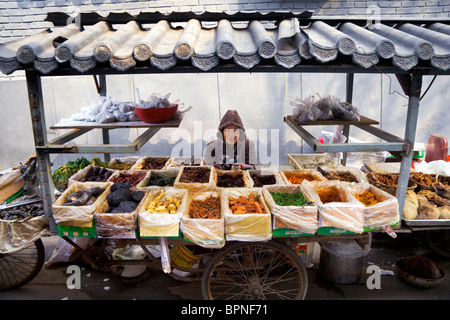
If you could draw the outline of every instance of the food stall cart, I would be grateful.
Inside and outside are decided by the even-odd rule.
[[[48,142],[42,91],[41,78],[48,76],[63,76],[92,75],[98,86],[99,92],[106,93],[106,75],[204,72],[225,73],[242,72],[347,73],[347,103],[352,101],[354,73],[378,73],[395,74],[409,98],[404,137],[397,137],[375,127],[376,121],[363,117],[357,121],[340,121],[332,120],[310,123],[299,123],[290,116],[284,118],[285,123],[317,152],[346,152],[387,151],[401,155],[401,164],[396,192],[398,203],[398,228],[415,229],[404,224],[401,217],[409,179],[422,85],[422,75],[448,75],[450,48],[441,46],[439,41],[448,41],[450,25],[436,22],[424,26],[413,22],[394,27],[398,21],[388,21],[379,25],[379,29],[370,31],[365,25],[365,21],[321,21],[313,19],[307,14],[277,14],[261,16],[257,14],[221,15],[204,14],[188,19],[176,13],[162,17],[147,13],[132,17],[126,14],[110,14],[107,18],[92,14],[81,14],[81,25],[91,27],[81,29],[75,25],[63,26],[69,16],[62,14],[48,16],[57,28],[51,31],[3,45],[0,51],[0,69],[7,74],[19,69],[25,70],[43,204],[51,232],[59,232],[54,217],[55,198],[51,171],[50,154],[61,153],[102,153],[107,161],[110,153],[135,153],[161,128],[177,128],[182,118],[159,124],[136,122],[101,124],[94,123],[66,126],[57,123],[51,128],[70,129],[67,133]],[[215,289],[221,285],[220,276],[226,274],[233,274],[233,270],[255,270],[254,274],[247,274],[250,286],[242,292],[238,291],[240,278],[228,283],[233,295],[225,298],[243,298],[243,294],[254,299],[267,297],[257,273],[275,262],[283,261],[293,267],[292,295],[283,296],[285,288],[274,288],[277,298],[301,299],[305,297],[308,283],[304,264],[290,248],[294,243],[311,242],[323,242],[348,239],[367,240],[367,231],[335,235],[305,235],[298,233],[293,236],[275,236],[268,241],[229,241],[226,246],[217,250],[206,266],[199,266],[197,276],[202,278],[202,293],[207,300],[221,297]],[[147,257],[143,260],[104,260],[101,254],[95,257],[80,249],[95,267],[132,264],[149,264],[171,268],[171,264],[163,261],[167,256],[167,245],[187,244],[184,238],[155,237],[149,240],[138,235],[133,239],[120,239],[127,243],[141,246]],[[378,143],[322,144],[304,128],[309,125],[344,125],[344,134],[348,137],[350,125],[354,125],[385,141]],[[129,145],[110,144],[108,131],[124,128],[143,127],[149,128]],[[185,21],[185,28],[177,29],[178,35],[167,51],[156,51],[156,45],[170,28],[168,22]],[[102,129],[103,145],[75,145],[66,143],[94,129]],[[248,27],[240,30],[252,44],[251,49],[234,38],[233,21],[248,21]],[[160,258],[155,258],[148,248],[151,243],[162,247]],[[207,30],[202,28],[200,21],[218,22],[216,27]],[[275,28],[266,30],[260,20],[275,21]],[[432,227],[446,230],[450,225],[448,220]],[[79,247],[68,235],[62,237],[74,246]],[[149,29],[142,28],[140,24],[152,24]],[[193,271],[177,266],[173,268],[185,271]],[[403,54],[407,47],[409,56]],[[116,31],[109,27],[116,24]]]

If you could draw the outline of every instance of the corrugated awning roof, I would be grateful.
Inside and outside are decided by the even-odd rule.
[[[350,22],[342,22],[336,27],[324,21],[314,21],[306,26],[301,26],[297,18],[282,19],[270,28],[258,20],[248,21],[244,27],[236,27],[230,20],[222,19],[213,27],[205,28],[198,19],[191,19],[181,27],[174,28],[167,20],[161,20],[153,24],[144,25],[134,20],[113,26],[107,22],[100,21],[92,25],[79,28],[74,24],[58,27],[24,38],[0,45],[0,70],[7,75],[17,70],[34,68],[45,75],[63,65],[68,66],[82,73],[94,68],[99,64],[109,64],[111,68],[121,71],[126,71],[138,65],[149,65],[164,71],[179,64],[189,62],[198,69],[206,71],[212,69],[222,61],[231,62],[247,70],[251,70],[265,59],[288,69],[313,59],[320,63],[329,63],[347,55],[357,67],[370,68],[376,65],[382,60],[402,70],[410,70],[422,61],[428,62],[430,67],[445,71],[450,70],[450,25],[442,22],[434,22],[427,24],[402,23],[395,27],[381,23],[370,28]]]

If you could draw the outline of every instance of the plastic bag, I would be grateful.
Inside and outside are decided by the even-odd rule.
[[[199,200],[204,200],[210,196],[221,198],[221,193],[217,191],[209,191],[207,192],[201,192],[190,194],[188,201],[187,210],[182,217],[180,225],[181,230],[185,238],[200,246],[207,248],[218,249],[222,248],[225,244],[225,225],[224,218],[221,211],[219,218],[190,218],[189,209],[192,201]]]
[[[357,200],[351,193],[351,190],[343,185],[340,181],[331,181],[313,182],[305,180],[301,184],[307,195],[319,206],[319,227],[333,227],[348,230],[357,233],[362,233],[364,230],[364,212],[363,214],[364,205]],[[326,194],[331,195],[328,199],[324,199]]]
[[[341,101],[336,97],[329,95],[323,98],[317,93],[318,99],[313,96],[310,96],[302,100],[296,96],[295,101],[291,101],[291,106],[293,106],[293,119],[299,122],[303,122],[321,120],[342,119],[348,121],[359,121],[360,118],[358,109],[350,103]]]
[[[432,174],[445,175],[450,176],[450,162],[447,162],[443,160],[437,160],[426,163],[428,162],[422,161],[418,163],[415,163],[414,168],[416,171],[428,174]]]
[[[359,184],[350,186],[353,194],[362,194],[365,190],[370,192],[375,195],[375,199],[379,202],[370,206],[365,206],[363,210],[364,216],[364,226],[369,229],[378,228],[383,228],[386,226],[391,226],[397,224],[399,221],[399,206],[398,199],[390,194],[369,184]]]
[[[50,258],[46,261],[45,266],[50,268],[54,264],[62,263],[71,262],[77,261],[82,255],[80,251],[75,247],[64,239],[60,238],[57,243],[51,254]],[[74,237],[70,239],[75,243],[83,250],[87,249],[92,238],[86,237]]]

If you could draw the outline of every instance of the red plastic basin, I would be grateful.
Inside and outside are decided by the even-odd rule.
[[[136,107],[135,106],[135,111],[138,117],[143,121],[147,123],[158,123],[165,122],[171,119],[175,114],[177,110],[178,106],[179,105],[174,105],[173,107],[167,108],[152,108],[144,109]]]

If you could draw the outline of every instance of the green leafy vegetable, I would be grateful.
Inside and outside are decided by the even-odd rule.
[[[300,206],[308,204],[308,202],[305,198],[303,194],[299,192],[298,193],[276,192],[270,192],[276,204],[280,206]]]

